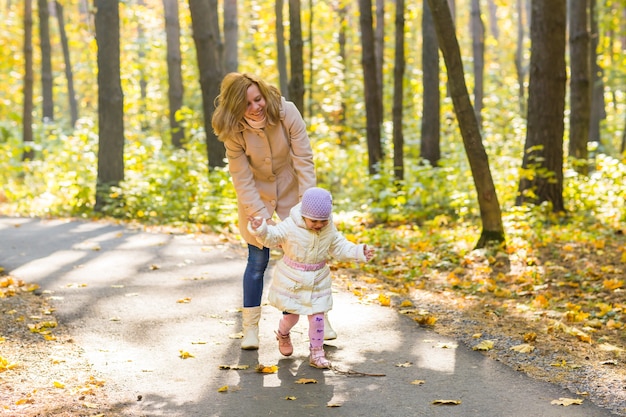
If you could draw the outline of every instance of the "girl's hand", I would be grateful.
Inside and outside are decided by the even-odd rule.
[[[261,226],[263,222],[263,218],[259,217],[249,217],[248,219],[252,229],[255,230],[256,230]]]
[[[364,254],[367,261],[369,261],[374,257],[375,253],[375,248],[371,247],[369,247],[366,245],[364,245]]]

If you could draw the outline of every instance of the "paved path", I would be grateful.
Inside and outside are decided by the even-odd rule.
[[[330,370],[309,368],[305,318],[293,329],[295,353],[290,359],[279,356],[273,334],[280,314],[271,307],[264,307],[261,328],[261,347],[259,351],[241,351],[238,340],[229,337],[240,331],[241,278],[245,263],[240,245],[220,241],[219,237],[149,233],[100,222],[0,218],[0,264],[10,273],[29,282],[36,282],[52,293],[57,318],[70,332],[95,370],[106,378],[109,397],[124,409],[123,416],[211,417],[252,416],[427,416],[431,417],[612,416],[586,399],[583,404],[566,407],[550,404],[559,397],[578,398],[575,393],[532,379],[438,334],[418,327],[413,321],[389,308],[363,304],[351,294],[336,290],[331,320],[339,339],[327,343],[328,355],[337,369],[385,376],[351,376]],[[280,366],[277,374],[263,374],[253,371],[257,363]],[[248,370],[222,370],[219,365],[250,365]],[[433,405],[435,400],[461,400],[460,405]],[[301,378],[316,379],[317,384],[295,384]],[[179,357],[180,349],[195,356],[184,360]],[[230,387],[227,392],[217,392],[223,385]],[[411,384],[416,380],[424,381],[422,385]],[[189,297],[189,303],[176,302]]]

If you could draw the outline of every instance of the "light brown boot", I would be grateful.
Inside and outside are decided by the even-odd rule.
[[[244,336],[240,347],[244,350],[257,350],[259,347],[259,329],[258,325],[261,314],[261,306],[256,307],[251,307],[243,308],[242,315],[243,334]]]
[[[293,352],[293,346],[290,339],[290,334],[288,333],[287,335],[283,335],[277,331],[275,332],[276,336],[276,340],[277,339],[279,343],[278,347],[281,354],[285,356],[291,356]]]
[[[331,369],[331,363],[325,356],[325,352],[322,345],[322,347],[310,348],[310,366],[321,369]]]

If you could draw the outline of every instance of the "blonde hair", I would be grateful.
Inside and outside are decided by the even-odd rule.
[[[225,141],[233,137],[243,130],[243,120],[245,112],[247,108],[247,91],[250,86],[254,84],[258,87],[261,94],[264,98],[266,102],[265,110],[268,124],[275,125],[279,123],[280,117],[281,93],[275,86],[270,85],[260,78],[253,75],[233,72],[228,74],[223,78],[220,89],[220,95],[215,99],[216,107],[212,117],[212,125],[214,132],[220,141]]]

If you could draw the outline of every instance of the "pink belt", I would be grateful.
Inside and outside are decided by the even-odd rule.
[[[326,260],[315,264],[311,264],[298,262],[286,256],[283,256],[283,262],[287,265],[295,269],[303,271],[316,271],[322,269],[326,264]]]

